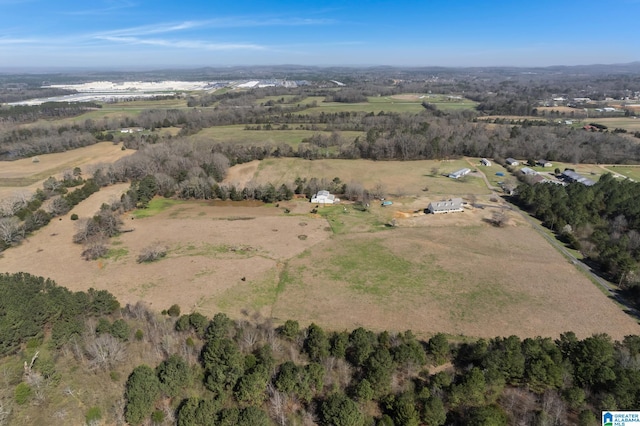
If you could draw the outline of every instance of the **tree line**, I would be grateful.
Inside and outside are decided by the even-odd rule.
[[[603,272],[624,289],[628,290],[638,303],[640,279],[638,275],[638,268],[640,264],[640,208],[637,201],[640,196],[640,184],[628,179],[616,179],[609,173],[602,176],[596,184],[590,187],[577,182],[566,186],[549,184],[521,185],[517,188],[517,199],[522,203],[549,228],[554,231],[574,248],[580,250],[588,259],[597,263]]]
[[[182,315],[176,304],[160,315],[139,304],[122,307],[108,291],[71,292],[46,279],[21,273],[0,275],[0,354],[3,364],[13,353],[26,360],[24,375],[10,379],[11,400],[0,390],[0,406],[12,408],[5,420],[18,419],[32,409],[27,403],[48,404],[51,392],[60,392],[66,381],[64,374],[86,374],[91,371],[111,371],[112,380],[118,380],[122,363],[144,348],[144,358],[128,369],[121,402],[101,399],[97,407],[85,407],[87,414],[113,423],[119,419],[133,425],[169,421],[179,425],[264,425],[314,422],[324,425],[425,425],[596,424],[600,410],[627,410],[636,408],[640,402],[640,336],[629,336],[618,342],[603,333],[580,339],[571,332],[564,333],[555,340],[547,337],[521,338],[514,336],[485,339],[454,338],[438,333],[423,341],[409,331],[374,331],[361,327],[348,331],[327,330],[313,323],[303,327],[293,319],[276,326],[269,320],[256,316],[233,320],[220,312],[210,319],[197,312]],[[37,359],[39,349],[46,347],[56,355]],[[76,369],[64,369],[68,359],[75,359]],[[94,386],[89,373],[85,386]],[[24,353],[25,344],[32,349]]]

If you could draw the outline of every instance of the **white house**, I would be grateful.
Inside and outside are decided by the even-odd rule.
[[[472,171],[468,168],[463,168],[448,175],[449,178],[457,179],[466,175],[470,173]]]
[[[522,167],[524,168],[520,169],[521,172],[526,175],[537,175],[538,173],[538,172],[528,167]]]
[[[434,202],[432,202],[428,205],[427,210],[429,213],[436,214],[454,212],[463,212],[462,202],[462,198],[452,198],[452,199]]]
[[[491,164],[490,160],[486,159],[487,158],[483,158],[481,159],[481,163],[483,166],[487,166],[487,167],[491,166]]]
[[[331,194],[326,190],[321,190],[314,194],[311,199],[311,203],[326,204],[332,204],[339,203],[340,199],[335,197],[335,195]]]

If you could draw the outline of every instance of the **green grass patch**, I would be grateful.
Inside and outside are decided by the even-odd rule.
[[[640,166],[622,165],[612,165],[610,166],[606,166],[606,170],[622,175],[628,178],[636,181],[640,181]]]
[[[290,126],[290,130],[277,130],[278,124],[273,124],[274,130],[247,130],[245,125],[217,126],[203,129],[195,135],[189,136],[190,141],[201,144],[222,143],[234,143],[250,145],[275,145],[283,143],[290,145],[295,149],[304,140],[312,137],[317,134],[323,134],[330,137],[333,131],[326,131],[322,127],[318,130],[306,130],[302,128]],[[352,141],[359,137],[363,137],[365,133],[354,131],[342,131],[338,132],[345,141]]]
[[[239,284],[225,291],[215,299],[215,305],[220,309],[229,309],[234,308],[239,309],[250,308],[255,310],[259,310],[264,307],[273,305],[276,300],[280,283],[283,277],[278,277],[276,269],[272,269],[265,274],[262,280],[251,282],[244,282],[240,281]]]
[[[135,218],[144,218],[153,216],[166,210],[173,206],[182,204],[185,202],[183,201],[157,197],[151,200],[147,208],[134,210],[132,213]]]
[[[497,283],[481,282],[468,289],[463,292],[456,293],[454,298],[450,292],[446,298],[446,303],[451,307],[450,314],[452,320],[464,322],[475,321],[485,315],[488,307],[493,310],[500,310],[519,303],[527,302],[525,295],[511,293]]]
[[[325,266],[325,275],[331,280],[348,283],[349,288],[356,293],[380,297],[387,297],[397,293],[416,294],[421,294],[428,290],[425,284],[425,277],[443,284],[452,281],[454,274],[444,270],[436,265],[433,257],[426,256],[420,263],[410,261],[403,257],[397,255],[383,245],[382,240],[367,240],[340,241],[340,250],[333,251],[330,259]]]
[[[322,206],[317,209],[318,214],[327,220],[332,232],[336,235],[352,233],[373,232],[389,229],[384,226],[385,221],[380,218],[377,213],[366,210],[360,210],[352,206],[340,205],[331,205],[329,206]],[[312,203],[309,208],[313,208],[316,206]]]
[[[105,254],[105,258],[110,259],[117,261],[124,257],[128,255],[129,251],[125,248],[123,247],[119,247],[121,248],[112,248],[108,250],[106,256]]]

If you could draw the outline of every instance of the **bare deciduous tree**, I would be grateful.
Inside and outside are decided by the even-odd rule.
[[[166,256],[167,251],[166,247],[161,246],[157,244],[154,244],[142,250],[137,259],[137,263],[151,262],[159,259]]]
[[[20,221],[17,217],[10,217],[6,218],[0,218],[0,240],[9,245],[16,242],[21,241],[24,237],[24,229]]]
[[[126,357],[126,347],[123,342],[109,334],[104,333],[96,337],[92,334],[88,334],[85,339],[86,341],[85,348],[91,368],[106,370],[111,367],[123,361]]]
[[[269,407],[272,418],[281,426],[286,426],[286,409],[288,401],[288,397],[286,393],[281,392],[277,390],[273,384],[270,381],[267,386],[267,390],[269,397]]]

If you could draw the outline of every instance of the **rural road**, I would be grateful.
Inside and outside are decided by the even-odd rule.
[[[640,312],[632,306],[625,299],[620,296],[612,285],[594,272],[589,266],[577,258],[561,243],[554,237],[548,234],[543,227],[534,221],[527,212],[520,209],[520,207],[505,200],[510,206],[512,211],[516,211],[520,213],[523,218],[545,239],[556,249],[567,258],[578,268],[588,274],[599,286],[603,288],[608,295],[624,308],[624,311],[640,320]],[[490,185],[488,180],[482,171],[478,169],[478,173],[482,176],[487,186],[492,191],[498,189]]]

